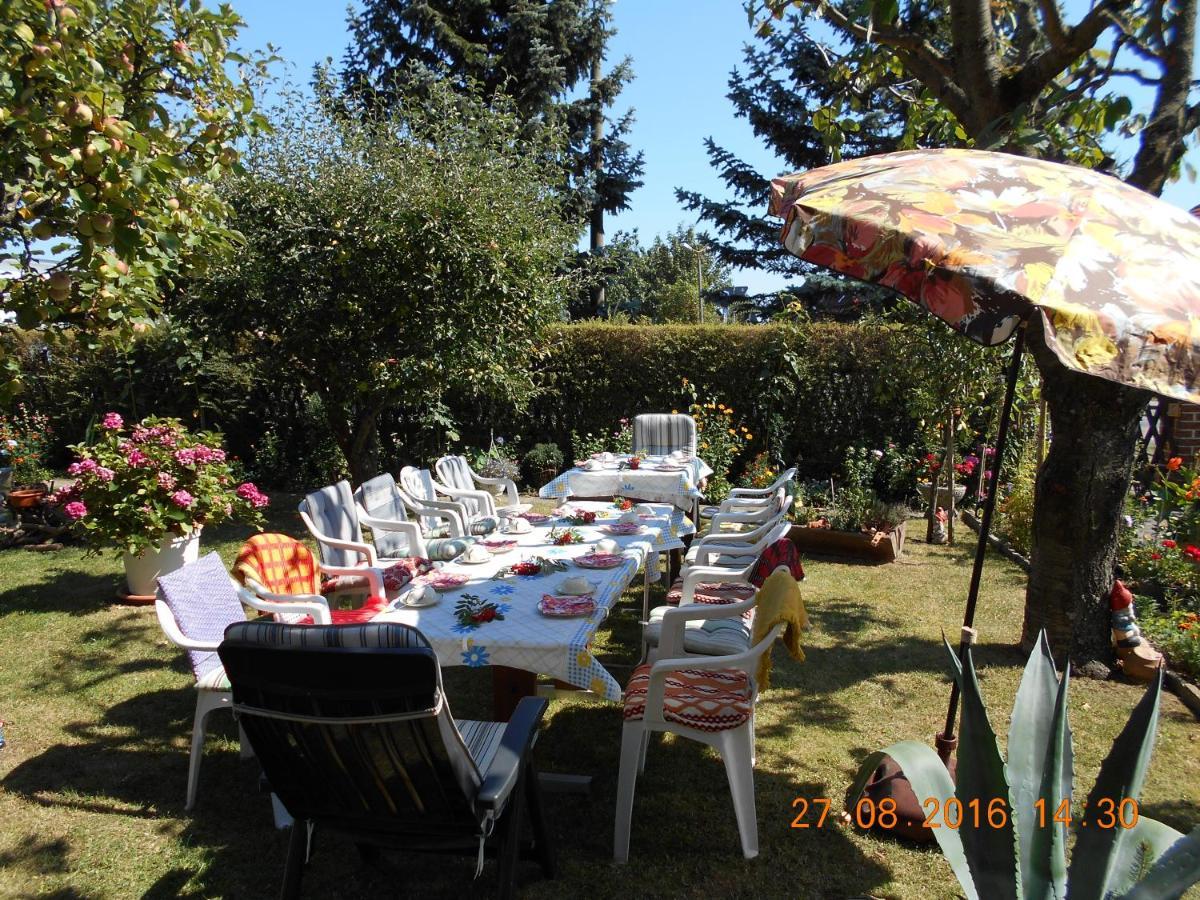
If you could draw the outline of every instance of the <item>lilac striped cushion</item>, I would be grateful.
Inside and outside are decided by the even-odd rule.
[[[221,642],[227,625],[245,620],[245,614],[229,575],[217,553],[212,551],[192,564],[158,578],[158,594],[171,611],[182,633],[192,640]],[[188,650],[189,660],[197,681],[222,665],[216,652]]]

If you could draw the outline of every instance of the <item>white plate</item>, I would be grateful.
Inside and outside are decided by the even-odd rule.
[[[492,556],[489,552],[488,558],[475,561],[466,558],[465,554],[455,558],[454,562],[457,564],[468,565],[481,565],[493,562]]]
[[[412,603],[406,603],[402,599],[398,599],[392,603],[392,610],[415,609],[420,609],[429,607],[438,604],[441,599],[441,595],[436,591],[431,589],[426,592],[425,598],[418,602]]]

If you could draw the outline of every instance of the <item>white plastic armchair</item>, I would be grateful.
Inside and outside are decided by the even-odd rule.
[[[614,860],[620,863],[628,862],[632,812],[637,776],[643,771],[650,736],[655,732],[669,732],[713,747],[721,756],[727,775],[744,858],[754,858],[759,851],[753,777],[754,755],[754,710],[757,699],[755,675],[760,657],[770,649],[785,627],[782,623],[775,626],[757,643],[744,652],[728,656],[662,658],[635,671],[635,678],[648,672],[648,682],[642,714],[630,716],[630,697],[627,690],[626,717],[623,722],[614,834]],[[666,717],[665,710],[668,677],[673,677],[684,685],[706,671],[729,674],[742,673],[748,694],[749,713],[745,720],[731,727],[703,728],[692,727]],[[709,618],[740,614],[735,608],[738,604],[708,609],[692,608],[675,611],[691,616]]]
[[[298,594],[280,594],[269,591],[262,585],[252,578],[247,577],[245,585],[235,583],[239,600],[245,605],[262,612],[270,614],[280,623],[293,624],[310,615],[314,624],[333,624],[327,599],[319,594],[302,593]],[[362,570],[354,570],[354,575],[363,575]]]
[[[446,455],[436,462],[435,469],[440,480],[439,490],[456,499],[461,498],[479,504],[479,513],[487,516],[514,515],[530,510],[531,504],[521,503],[516,484],[512,479],[484,477],[473,471],[464,456]],[[497,505],[495,496],[486,488],[492,488],[498,494],[503,492],[503,505]],[[486,490],[479,490],[479,486],[483,486]]]
[[[467,537],[470,533],[471,515],[464,504],[456,501],[438,499],[434,481],[429,471],[411,466],[401,468],[399,483],[395,484],[399,496],[409,512],[420,517],[426,537],[435,531],[435,523],[442,522],[446,524],[447,536],[454,538]]]
[[[749,500],[756,499],[767,500],[780,488],[786,488],[794,479],[797,471],[796,467],[790,467],[779,475],[777,479],[769,486],[764,488],[752,488],[736,487],[731,489],[727,499]]]
[[[298,513],[309,532],[317,542],[320,555],[320,568],[323,574],[333,576],[366,577],[373,595],[384,596],[383,577],[380,568],[391,560],[378,558],[374,546],[365,542],[352,493],[348,482],[344,480],[308,494],[298,506]],[[419,529],[408,528],[408,534],[419,534]],[[389,527],[384,530],[400,530],[399,527]]]
[[[359,525],[371,528],[374,548],[377,558],[392,559],[415,556],[428,557],[423,531],[419,522],[409,520],[401,491],[390,474],[384,473],[362,483],[354,492],[355,510]]]

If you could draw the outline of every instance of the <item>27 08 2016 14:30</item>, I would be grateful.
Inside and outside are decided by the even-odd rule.
[[[954,797],[943,799],[930,797],[921,802],[925,812],[924,827],[957,829],[966,824],[975,828],[1005,828],[1009,823],[1009,808],[1006,798],[997,797],[986,803],[978,799],[964,803]],[[1086,802],[1078,815],[1080,827],[1113,828],[1131,829],[1137,824],[1139,816],[1138,802],[1132,798],[1101,798],[1089,818]],[[863,796],[855,806],[851,818],[854,824],[863,829],[875,827],[886,829],[894,828],[900,822],[895,800],[886,797],[878,802]],[[829,798],[811,798],[796,797],[791,804],[796,813],[791,828],[824,828],[831,805]],[[1033,803],[1032,813],[1040,829],[1054,823],[1070,827],[1075,820],[1068,800],[1064,799],[1053,811],[1042,798]]]

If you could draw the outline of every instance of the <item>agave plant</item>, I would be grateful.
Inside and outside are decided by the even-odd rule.
[[[960,824],[956,829],[930,819],[934,836],[968,899],[1103,900],[1163,900],[1177,897],[1200,879],[1200,826],[1186,835],[1138,813],[1136,805],[1153,750],[1162,684],[1161,675],[1150,685],[1106,757],[1084,808],[1072,812],[1073,753],[1067,706],[1069,672],[1059,680],[1044,633],[1027,663],[1016,698],[1009,732],[1007,763],[1002,756],[984,704],[969,649],[962,665],[947,644],[962,698],[956,785],[933,749],[916,741],[902,741],[866,758],[847,796],[854,802],[860,796],[871,774],[887,754],[899,764],[928,811],[948,809],[946,801],[957,801]],[[1069,865],[1067,857],[1068,823],[1078,826]]]

